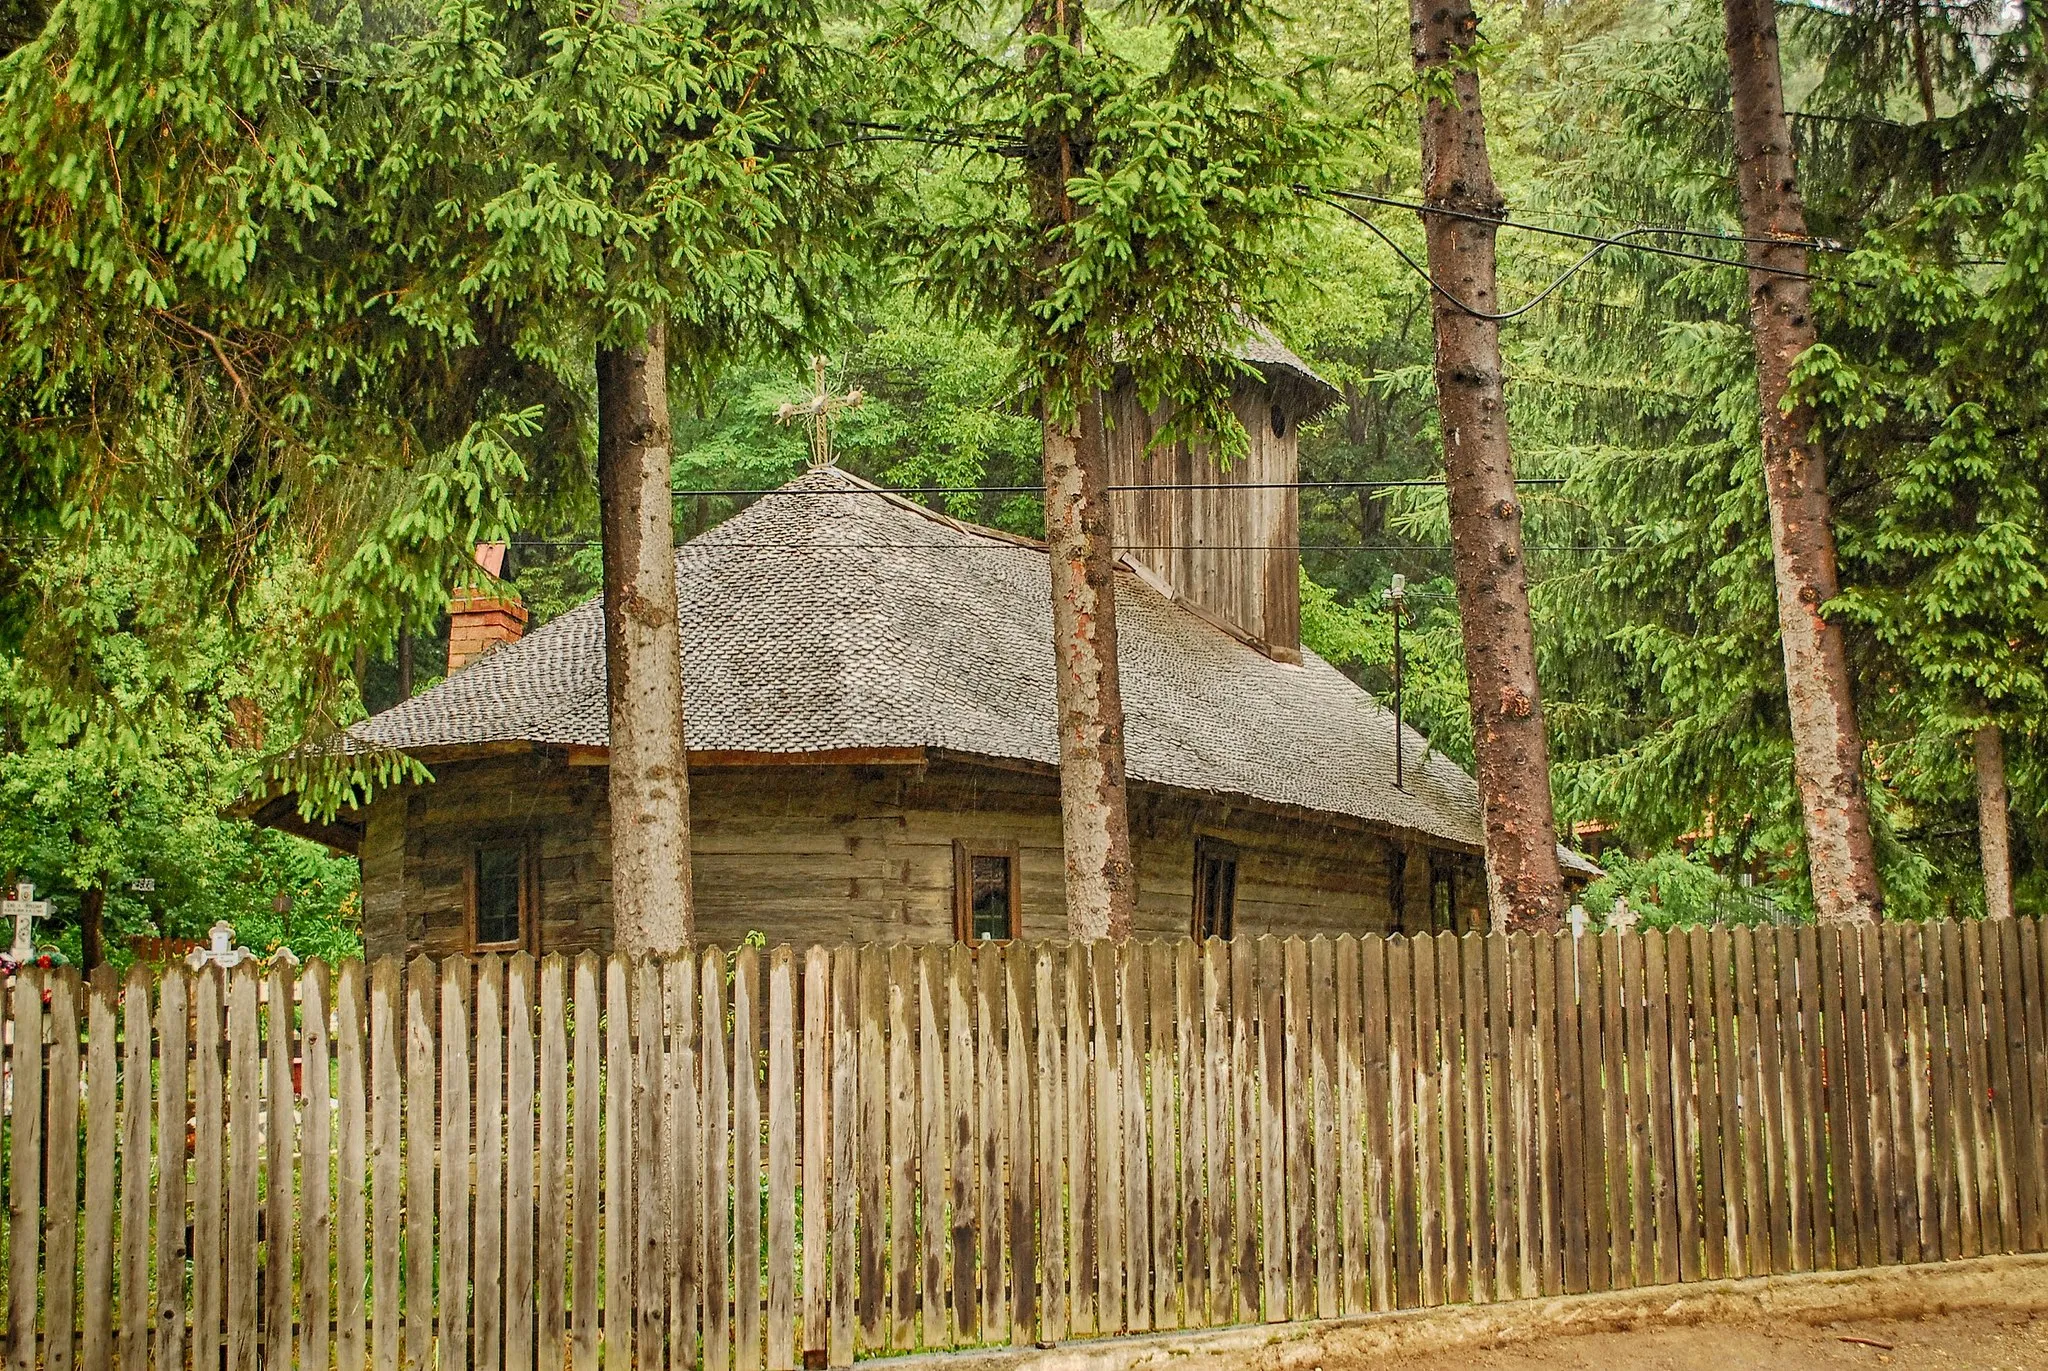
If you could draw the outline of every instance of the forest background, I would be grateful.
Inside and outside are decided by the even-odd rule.
[[[1547,292],[1598,238],[1647,224],[1692,229],[1631,240],[1736,262],[1725,71],[1719,6],[1620,0],[1485,6],[1482,78],[1495,170],[1516,225],[1501,232],[1501,299],[1539,302],[1506,327],[1510,411],[1527,532],[1560,826],[1597,846],[1610,874],[1586,899],[1597,914],[1618,894],[1660,922],[1806,916],[1742,271],[1611,246]],[[2048,912],[2048,549],[2037,385],[2048,332],[2048,143],[2036,116],[2043,46],[2028,6],[1847,0],[1779,8],[1809,222],[1841,250],[1818,254],[1821,346],[1801,366],[1829,442],[1847,624],[1890,917],[1981,913],[1971,735],[1986,720],[2005,731],[2019,912]],[[520,410],[488,451],[397,468],[249,548],[216,592],[192,570],[239,529],[99,522],[24,424],[10,429],[0,591],[0,874],[34,881],[58,903],[52,939],[76,957],[80,901],[100,889],[115,959],[127,935],[195,936],[224,917],[247,944],[331,955],[354,947],[355,863],[228,813],[299,740],[397,700],[403,658],[415,692],[443,673],[441,606],[471,541],[500,536],[513,544],[506,572],[539,623],[597,592],[600,572],[589,396],[568,393],[548,416]],[[771,488],[803,469],[807,444],[775,411],[806,392],[805,351],[829,355],[832,386],[866,393],[834,430],[840,464],[898,488],[1038,485],[1039,424],[1018,391],[1013,343],[973,319],[936,317],[917,303],[915,264],[877,255],[828,327],[676,385],[675,486],[700,492]],[[1343,391],[1345,404],[1302,437],[1304,481],[1427,481],[1441,473],[1426,283],[1393,248],[1421,258],[1418,217],[1396,205],[1357,206],[1391,242],[1307,199],[1262,294],[1277,332]],[[1469,767],[1471,739],[1441,491],[1417,484],[1302,490],[1306,642],[1380,695],[1391,685],[1392,627],[1381,598],[1395,573],[1408,580],[1406,711],[1437,747]],[[1379,0],[1293,5],[1251,60],[1301,83],[1339,153],[1333,186],[1411,200],[1419,179],[1408,7]],[[972,188],[976,150],[928,138],[877,141],[861,171],[874,235]],[[0,3],[0,151],[34,146],[23,61],[49,13],[35,0]],[[220,6],[175,6],[254,66],[310,62],[329,14],[317,5],[261,42],[199,23]],[[1042,531],[1036,496],[929,495],[950,513],[1023,533]],[[855,77],[878,10],[830,17],[825,44]],[[1139,59],[1164,45],[1157,25],[1134,8],[1094,18]],[[733,514],[743,498],[681,496],[679,539]],[[0,294],[0,318],[24,331],[24,297]],[[24,414],[18,359],[0,399]],[[460,24],[454,4],[409,23]]]

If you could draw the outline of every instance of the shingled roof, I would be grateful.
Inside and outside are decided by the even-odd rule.
[[[836,469],[814,470],[677,550],[690,747],[695,750],[796,754],[847,749],[918,748],[1051,765],[1058,763],[1050,593],[1044,545],[948,519]],[[1134,780],[1335,814],[1418,832],[1474,849],[1481,844],[1478,797],[1472,777],[1409,729],[1405,789],[1392,786],[1393,715],[1311,651],[1299,667],[1276,662],[1173,601],[1128,569],[1116,576],[1128,771]],[[595,598],[429,690],[350,729],[351,748],[436,749],[514,740],[554,746],[608,744],[601,603]]]

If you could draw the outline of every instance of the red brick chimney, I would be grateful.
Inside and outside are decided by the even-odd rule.
[[[457,585],[449,606],[448,671],[450,675],[499,646],[515,642],[523,635],[529,613],[512,588],[499,580],[507,551],[506,543],[481,543],[476,546],[475,561],[484,574],[476,584]]]

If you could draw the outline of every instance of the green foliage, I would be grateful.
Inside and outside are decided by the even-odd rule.
[[[1665,928],[1716,924],[1769,924],[1792,913],[1781,909],[1771,895],[1756,887],[1743,885],[1706,863],[1674,849],[1665,849],[1642,859],[1619,855],[1605,861],[1605,876],[1589,885],[1581,900],[1589,915],[1604,921],[1617,898],[1623,898],[1639,913],[1645,926]]]

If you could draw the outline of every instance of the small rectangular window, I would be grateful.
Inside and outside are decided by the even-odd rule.
[[[1193,935],[1198,939],[1230,939],[1234,933],[1239,857],[1235,846],[1215,839],[1198,837],[1196,844],[1196,863],[1194,888]]]
[[[1454,859],[1433,856],[1430,874],[1431,927],[1435,931],[1456,931],[1458,914],[1457,895],[1457,875]]]
[[[955,842],[955,912],[957,936],[970,943],[1012,940],[1020,935],[1020,897],[1018,873],[1018,850],[1016,844],[975,844]]]
[[[473,876],[473,945],[479,949],[515,949],[525,946],[529,915],[529,867],[525,843],[515,840],[486,842],[477,846]]]

